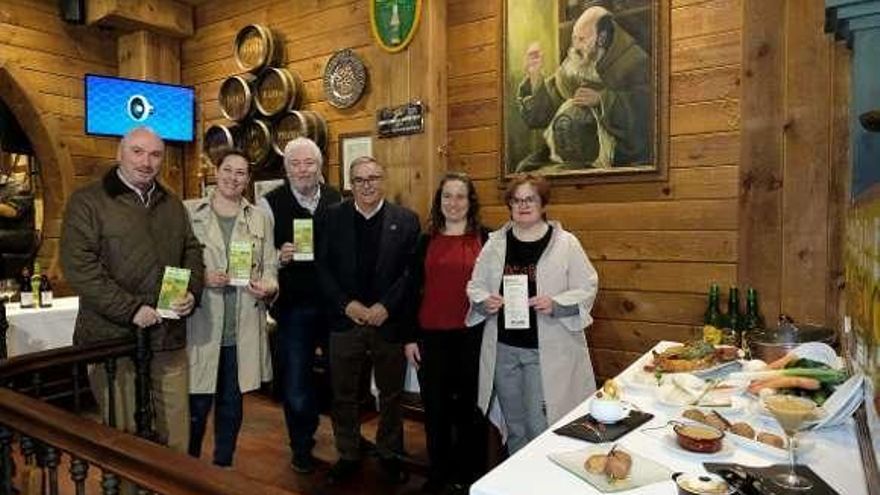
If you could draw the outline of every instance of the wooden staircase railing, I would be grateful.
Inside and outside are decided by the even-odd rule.
[[[232,471],[221,469],[154,443],[67,412],[44,402],[8,389],[0,389],[0,451],[3,455],[0,470],[4,475],[4,487],[0,486],[0,493],[12,493],[6,473],[10,473],[12,431],[51,446],[55,451],[53,466],[58,469],[60,453],[67,453],[75,462],[70,463],[81,466],[87,470],[89,465],[100,466],[104,473],[104,484],[108,484],[107,473],[129,480],[147,491],[165,494],[196,495],[213,494],[224,495],[261,494],[271,495],[290,494],[290,492],[252,480]],[[84,474],[75,479],[71,476],[78,489],[84,486]]]
[[[186,494],[288,494],[295,493],[262,483],[229,470],[224,470],[172,450],[153,442],[152,413],[149,408],[149,362],[151,357],[146,333],[139,331],[137,339],[122,339],[80,346],[72,346],[29,354],[0,361],[0,491],[0,495],[16,495],[21,487],[14,486],[17,467],[21,472],[39,470],[39,493],[59,494],[58,470],[65,456],[69,457],[70,479],[77,495],[86,494],[89,466],[101,468],[100,490],[105,495],[118,495],[123,479],[136,485],[139,493]],[[103,365],[108,373],[108,382],[113,380],[116,359],[131,357],[138,371],[136,386],[138,437],[77,415],[82,410],[80,397],[86,364]],[[73,390],[72,413],[44,400],[56,398],[60,395],[46,390],[50,383],[67,383]],[[16,457],[13,449],[17,439],[21,455]],[[111,415],[108,422],[115,424],[115,418]]]

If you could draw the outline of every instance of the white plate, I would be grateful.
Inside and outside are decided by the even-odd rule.
[[[730,361],[724,362],[710,368],[692,371],[691,373],[699,377],[706,378],[710,377],[723,376],[731,372],[737,371],[742,369],[742,362],[739,360]]]
[[[750,450],[766,457],[777,459],[787,459],[788,453],[787,448],[780,448],[735,434],[728,431],[725,438],[731,439],[736,445]],[[800,454],[810,451],[816,444],[813,440],[803,438],[803,433],[797,437],[797,453]],[[774,434],[786,439],[784,433],[773,431],[768,432]],[[757,430],[756,433],[764,432],[764,430]]]
[[[652,460],[640,456],[625,448],[617,447],[631,456],[632,460],[632,466],[629,476],[623,480],[618,480],[610,483],[604,474],[594,474],[585,470],[584,463],[588,457],[599,454],[603,455],[609,453],[610,447],[601,447],[597,446],[573,451],[547,454],[550,460],[588,483],[601,492],[608,493],[629,490],[654,483],[668,481],[672,473],[670,469]]]
[[[654,372],[649,372],[644,370],[645,366],[653,362],[653,352],[649,351],[638,359],[631,367],[628,372],[624,372],[620,377],[625,382],[630,385],[640,388],[648,388],[658,386],[657,378]],[[717,364],[713,367],[687,372],[703,378],[720,377],[742,368],[742,364],[741,360],[733,360]],[[682,345],[681,343],[669,342],[665,342],[666,345],[657,345],[652,351],[660,353],[669,348]],[[664,372],[663,375],[671,375],[675,373]]]
[[[730,406],[716,406],[704,404],[692,405],[668,404],[657,398],[658,403],[679,409],[679,416],[685,411],[691,409],[697,409],[704,413],[714,412],[718,412],[726,418],[733,416],[739,416],[747,411],[749,401],[742,397],[734,396],[730,398]]]
[[[836,369],[841,367],[841,360],[832,347],[827,344],[819,342],[810,342],[801,344],[790,351],[800,358],[804,358],[823,363],[831,367]]]
[[[722,441],[722,448],[718,452],[712,453],[703,453],[691,451],[682,448],[677,441],[676,434],[671,429],[671,424],[668,428],[649,430],[644,429],[640,430],[646,435],[660,442],[669,451],[675,454],[692,458],[697,458],[703,460],[713,460],[730,456],[734,453],[734,449],[726,434]]]
[[[716,406],[720,411],[727,410],[732,411],[743,408],[746,404],[737,397],[746,387],[749,382],[724,380],[714,385],[715,389],[710,391],[703,396],[703,393],[711,383],[691,374],[671,374],[663,377],[660,386],[656,392],[655,397],[658,403],[670,406],[680,407],[689,405],[695,400],[700,398],[700,407],[714,407],[710,404],[728,403],[726,405]]]
[[[824,412],[826,416],[817,423],[816,428],[830,427],[835,426],[847,420],[855,411],[859,406],[864,397],[862,392],[864,377],[861,373],[857,373],[835,389],[834,393],[831,395],[821,408]]]

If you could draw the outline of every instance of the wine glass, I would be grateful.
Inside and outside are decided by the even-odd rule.
[[[795,436],[807,420],[815,416],[817,407],[816,403],[810,399],[806,398],[778,394],[764,398],[764,406],[775,418],[786,434],[789,454],[789,466],[787,472],[776,474],[770,478],[774,483],[786,489],[799,491],[808,490],[813,487],[813,483],[807,478],[797,474],[795,470],[796,460],[796,443]]]
[[[18,285],[15,279],[0,279],[0,302],[5,303],[11,302],[16,293],[18,289]]]

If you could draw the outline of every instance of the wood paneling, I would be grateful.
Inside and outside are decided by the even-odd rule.
[[[695,328],[691,325],[686,325],[663,323],[657,323],[616,320],[597,318],[587,332],[588,341],[591,347],[616,349],[620,351],[641,353],[645,349],[651,347],[661,340],[669,340],[682,341],[693,337]]]
[[[742,18],[742,0],[710,0],[685,7],[672,9],[671,18],[672,26],[670,38],[674,40],[727,31],[737,31],[741,28]]]
[[[676,136],[671,138],[670,153],[670,168],[709,167],[730,164],[738,164],[740,159],[740,136],[737,132],[730,133],[705,134],[685,136]]]
[[[115,155],[115,142],[111,144],[107,138],[85,137],[82,118],[84,110],[83,91],[83,77],[85,73],[117,74],[115,35],[83,27],[65,24],[58,14],[57,2],[50,0],[0,0],[0,68],[27,94],[15,96],[6,85],[0,92],[0,98],[16,98],[15,104],[27,107],[28,122],[24,126],[41,162],[41,177],[44,189],[44,227],[44,238],[39,257],[54,278],[58,276],[56,258],[59,231],[57,227],[61,218],[64,202],[77,184],[93,180],[101,170],[94,164],[105,163]],[[82,179],[73,179],[78,174]]]
[[[739,279],[759,289],[764,310],[768,316],[778,314],[781,308],[782,246],[782,200],[780,192],[783,182],[784,73],[784,50],[785,2],[766,2],[762,0],[746,0],[746,34],[743,41],[744,62],[742,111],[747,116],[742,132],[742,154],[741,169],[743,189],[740,205],[740,248]],[[761,116],[753,119],[749,115]]]
[[[692,103],[696,102],[739,98],[740,72],[740,66],[732,66],[703,70],[696,70],[681,72],[672,75],[671,80],[670,98],[674,104]]]
[[[233,59],[233,40],[240,29],[249,23],[262,23],[270,27],[284,46],[286,67],[297,72],[304,82],[303,108],[320,112],[327,121],[330,133],[327,154],[328,170],[338,171],[337,148],[339,134],[374,130],[376,108],[398,105],[418,99],[427,104],[426,133],[413,136],[374,141],[374,153],[387,168],[386,188],[390,197],[397,198],[424,215],[438,174],[446,168],[446,155],[441,153],[446,140],[447,103],[446,88],[446,2],[423,3],[422,22],[412,44],[400,54],[386,54],[373,43],[369,21],[369,3],[357,0],[307,0],[294,4],[278,0],[252,2],[208,3],[195,7],[195,34],[182,45],[182,80],[199,90],[199,129],[222,120],[216,95],[223,79],[240,72]],[[368,71],[370,84],[364,97],[351,109],[338,109],[326,102],[322,84],[324,68],[332,53],[343,48],[351,48],[363,58]],[[472,99],[459,101],[464,112],[481,106]],[[197,152],[188,153],[188,170],[196,170]],[[485,105],[479,112],[479,118],[489,118],[492,114]],[[327,180],[337,183],[338,173],[330,172]],[[200,149],[200,135],[195,149]]]
[[[693,326],[701,321],[707,287],[712,280],[727,285],[736,283],[738,254],[738,204],[740,148],[740,81],[742,0],[714,0],[698,2],[674,2],[671,15],[669,178],[664,181],[620,184],[554,185],[548,214],[576,234],[600,273],[600,294],[592,313],[598,319],[588,333],[596,376],[613,376],[639,354],[659,340],[689,338]],[[508,219],[507,207],[500,203],[501,185],[497,179],[500,156],[500,103],[502,0],[449,3],[449,166],[466,171],[475,178],[486,224],[497,226]]]
[[[604,290],[630,290],[668,292],[687,292],[697,294],[705,294],[708,280],[717,283],[723,287],[734,285],[736,281],[736,263],[687,263],[636,261],[599,261],[594,259],[594,265],[599,274]]]
[[[828,155],[829,112],[814,108],[816,101],[830,100],[832,89],[824,75],[802,86],[798,81],[814,72],[831,72],[832,58],[822,45],[821,20],[812,8],[792,0],[775,2],[752,0],[671,0],[669,35],[669,167],[666,179],[653,182],[554,186],[549,214],[576,234],[600,271],[600,295],[594,312],[598,321],[588,333],[598,376],[613,375],[657,340],[686,338],[701,319],[708,283],[755,285],[760,291],[765,315],[775,315],[783,298],[782,287],[804,286],[805,277],[833,261],[834,253],[815,248],[819,234],[808,229],[833,217],[833,203],[811,204],[808,195],[821,193],[822,183],[833,179],[820,164]],[[337,142],[340,133],[373,129],[375,107],[395,103],[418,88],[435,88],[435,98],[445,91],[441,106],[430,109],[445,114],[445,143],[435,135],[420,142],[421,151],[390,139],[379,152],[391,162],[392,194],[414,204],[425,202],[440,167],[466,171],[475,179],[487,225],[498,226],[509,217],[500,200],[504,183],[498,180],[501,156],[502,0],[444,2],[443,24],[421,41],[443,39],[445,79],[442,83],[425,75],[436,59],[423,62],[409,56],[387,55],[374,46],[366,19],[366,3],[352,0],[302,0],[294,8],[279,0],[255,0],[247,2],[209,2],[195,7],[195,33],[182,47],[182,81],[195,85],[200,96],[201,126],[220,120],[216,97],[221,80],[239,71],[232,60],[231,39],[243,25],[259,21],[275,28],[284,40],[288,67],[299,72],[305,83],[305,107],[323,112],[330,123],[329,180],[334,183],[338,174]],[[357,107],[342,112],[326,104],[319,81],[331,52],[344,47],[355,49],[364,59],[372,76],[369,92]],[[805,298],[819,308],[830,307],[831,290],[826,278],[809,286],[818,294],[819,283],[829,295]],[[809,213],[811,221],[783,229],[801,209]],[[789,181],[792,187],[806,186],[802,195],[792,189],[782,195]],[[431,55],[431,51],[418,44],[409,49]],[[786,179],[794,172],[803,174],[800,182]],[[91,150],[85,143],[78,143],[80,152]],[[789,19],[805,19],[797,28]],[[820,235],[833,235],[829,225]],[[190,164],[199,153],[190,152]]]
[[[740,63],[741,57],[741,47],[740,32],[736,30],[717,34],[710,34],[673,41],[671,45],[672,56],[670,62],[672,73],[682,71],[734,65]]]
[[[827,101],[831,93],[831,50],[833,39],[814,27],[824,23],[824,6],[817,2],[788,1],[787,18],[799,20],[792,23],[786,34],[787,74],[785,86],[787,120],[783,143],[785,151],[782,235],[782,310],[803,320],[824,324],[826,313],[826,287],[828,283],[828,214],[830,169],[829,160],[830,110],[829,105],[816,105],[814,101]],[[799,77],[812,71],[817,77]]]
[[[85,10],[87,18],[87,24],[94,25],[110,26],[128,31],[148,30],[165,35],[182,38],[192,35],[193,31],[193,19],[192,6],[173,0],[87,0]]]

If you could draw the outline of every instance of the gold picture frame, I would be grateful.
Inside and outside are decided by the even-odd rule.
[[[583,2],[572,3],[565,0],[504,0],[501,60],[500,142],[502,149],[499,174],[502,180],[520,172],[538,173],[565,184],[666,180],[669,133],[668,100],[669,72],[669,0],[608,0],[606,7],[583,9]],[[535,77],[530,77],[529,67],[538,67]],[[571,43],[577,27],[578,44]]]

